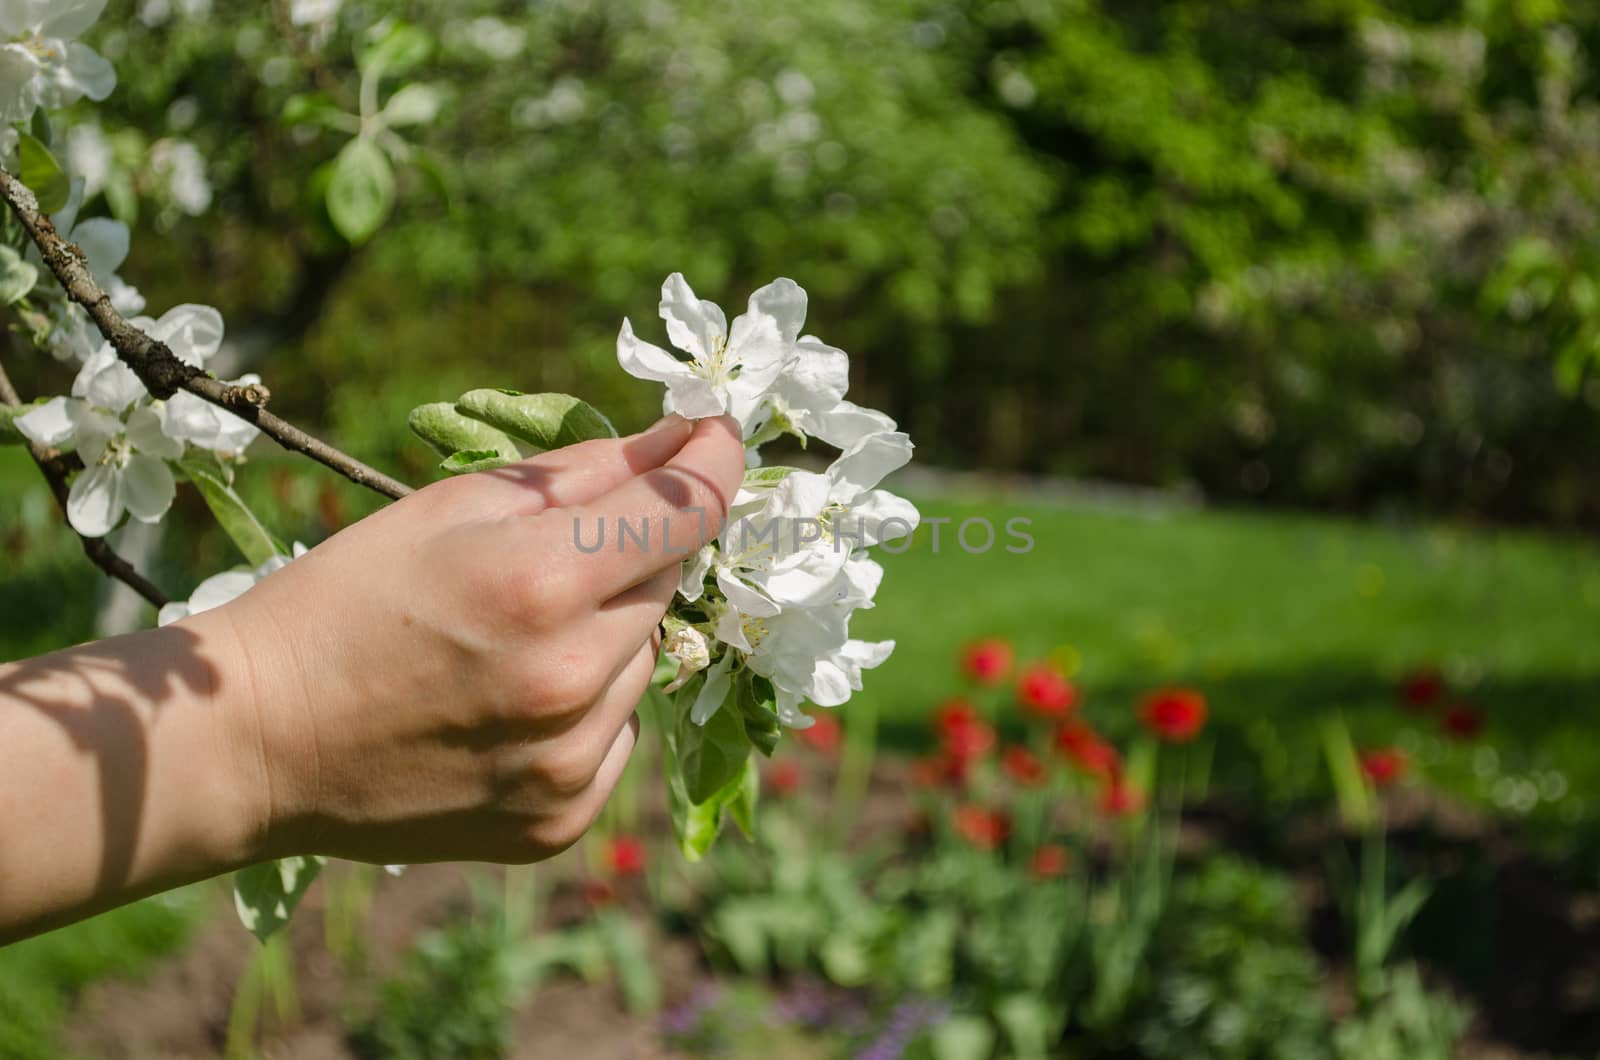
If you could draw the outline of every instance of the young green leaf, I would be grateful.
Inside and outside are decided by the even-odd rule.
[[[329,217],[337,231],[351,244],[362,244],[377,231],[392,209],[395,192],[395,178],[389,159],[377,145],[364,136],[349,141],[338,156],[326,190],[326,204]]]
[[[408,416],[408,428],[439,455],[446,458],[463,451],[491,451],[504,456],[508,461],[520,458],[523,454],[509,436],[484,422],[461,414],[447,401],[416,406]]]
[[[453,454],[440,463],[440,469],[451,475],[468,474],[503,467],[515,460],[496,450],[463,450]]]
[[[684,693],[692,691],[697,695],[700,685],[692,683],[679,691],[677,704],[677,749],[679,764],[689,798],[696,803],[706,802],[738,777],[752,750],[739,711],[724,708],[717,711],[701,726],[689,719],[693,697],[685,698]]]
[[[783,480],[798,469],[788,466],[774,465],[753,468],[746,471],[743,480],[743,485],[747,487],[772,485]]]
[[[403,86],[390,97],[382,112],[383,120],[390,128],[433,123],[446,103],[446,92],[437,86],[419,82]]]
[[[426,30],[407,22],[397,22],[377,41],[362,51],[358,58],[358,67],[364,76],[380,78],[402,76],[428,60],[433,50],[434,39]]]
[[[298,856],[251,866],[235,872],[234,887],[236,910],[244,926],[264,942],[288,920],[326,862],[325,858],[318,856]]]
[[[463,415],[483,422],[539,450],[554,450],[589,439],[617,437],[617,432],[608,419],[588,403],[566,394],[527,394],[501,389],[479,389],[463,394],[456,404],[456,410]]]
[[[37,282],[38,274],[37,268],[25,260],[10,246],[0,245],[0,304],[9,306],[19,301],[30,293]]]
[[[233,488],[226,469],[212,458],[196,454],[179,461],[180,469],[196,487],[221,527],[252,566],[259,566],[275,556],[288,555],[288,550],[260,521]]]
[[[45,144],[34,136],[27,133],[19,133],[17,149],[19,179],[34,193],[41,210],[48,214],[58,212],[67,205],[70,197],[70,181],[63,167]]]

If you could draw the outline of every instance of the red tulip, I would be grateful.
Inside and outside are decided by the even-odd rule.
[[[969,644],[962,652],[962,665],[967,675],[981,684],[992,685],[999,684],[1005,680],[1012,666],[1014,651],[1009,643],[999,638],[987,638]]]
[[[1441,720],[1443,729],[1447,735],[1460,740],[1473,740],[1480,734],[1485,724],[1484,713],[1470,704],[1459,703],[1448,708]]]
[[[965,784],[968,774],[968,764],[966,760],[942,752],[916,761],[912,767],[912,780],[915,785],[922,788],[959,787]]]
[[[1141,718],[1147,729],[1160,740],[1171,743],[1187,742],[1195,738],[1204,726],[1208,712],[1204,696],[1196,690],[1185,688],[1171,688],[1156,691],[1145,697],[1140,708]]]
[[[1101,788],[1098,806],[1101,815],[1110,818],[1118,818],[1138,814],[1145,806],[1145,796],[1143,792],[1119,775],[1113,775]]]
[[[767,771],[767,785],[775,796],[784,797],[794,794],[802,786],[803,773],[799,763],[786,759],[771,763]]]
[[[1011,745],[1002,752],[1001,763],[1002,769],[1016,782],[1025,786],[1036,786],[1043,783],[1047,777],[1045,767],[1031,751],[1019,745]]]
[[[1071,764],[1092,776],[1111,777],[1120,772],[1121,758],[1115,747],[1103,739],[1086,725],[1079,723],[1068,723],[1059,727],[1055,733],[1054,746],[1057,752]]]
[[[1077,702],[1077,691],[1058,669],[1047,663],[1034,663],[1023,670],[1017,685],[1017,696],[1024,709],[1040,717],[1057,718],[1071,710]]]
[[[1399,694],[1403,705],[1412,712],[1420,712],[1428,710],[1445,692],[1445,683],[1441,673],[1430,667],[1416,670],[1405,676],[1399,685]]]
[[[1030,861],[1030,871],[1033,876],[1040,879],[1050,879],[1060,877],[1066,873],[1071,863],[1070,852],[1061,844],[1047,843],[1037,848]]]
[[[1409,769],[1409,761],[1404,751],[1396,747],[1372,748],[1361,752],[1359,758],[1361,769],[1369,781],[1377,788],[1385,788],[1402,779]]]
[[[639,838],[628,836],[615,836],[608,842],[606,853],[606,862],[611,872],[618,876],[628,876],[640,874],[645,868],[647,858],[645,846]]]
[[[994,730],[968,701],[955,698],[941,707],[936,717],[936,726],[940,734],[942,744],[947,755],[964,762],[984,756],[995,744]]]
[[[802,743],[816,751],[826,754],[831,754],[837,752],[841,739],[842,728],[836,716],[831,713],[812,714],[813,723],[810,727],[796,731],[796,736]]]
[[[612,884],[604,880],[591,880],[584,881],[582,888],[583,897],[588,904],[593,907],[600,907],[609,905],[615,902],[617,897],[616,891]]]
[[[975,848],[982,850],[993,850],[1002,843],[1008,831],[1008,822],[1001,813],[970,804],[964,804],[953,810],[952,823],[957,834]]]

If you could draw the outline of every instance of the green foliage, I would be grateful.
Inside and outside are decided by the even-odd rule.
[[[261,521],[234,489],[232,469],[219,461],[210,453],[197,451],[180,461],[179,466],[190,482],[194,484],[218,524],[252,567],[260,566],[272,558],[287,555],[288,549]]]
[[[329,217],[340,234],[353,244],[365,243],[383,224],[393,207],[395,195],[395,176],[388,157],[380,147],[366,137],[359,137],[346,144],[337,157],[326,191],[326,203]]]
[[[66,206],[70,196],[70,182],[65,170],[46,144],[28,133],[19,132],[17,148],[18,162],[18,177],[36,196],[39,206],[45,213],[54,213]]]
[[[1311,1060],[1328,1056],[1329,1021],[1321,997],[1322,970],[1305,937],[1289,881],[1243,861],[1218,856],[1184,874],[1177,886],[1171,915],[1164,923],[1150,959],[1150,989],[1133,1017],[1133,1035],[1141,1055],[1157,1060],[1205,1056],[1219,1060]]]
[[[191,889],[153,898],[5,948],[0,955],[0,1055],[17,1060],[59,1060],[63,1053],[57,1034],[75,993],[95,982],[114,977],[136,975],[154,960],[178,948],[188,936],[203,906],[197,890]]]
[[[285,925],[327,861],[321,856],[296,856],[262,863],[239,870],[234,874],[234,894],[237,913],[244,926],[264,942]]]
[[[617,431],[606,417],[587,402],[567,394],[526,394],[506,389],[477,389],[462,395],[455,406],[457,412],[483,422],[540,451],[557,449],[587,440],[617,437]]]
[[[508,956],[512,952],[501,924],[495,918],[465,916],[419,940],[400,973],[382,984],[374,1010],[354,1023],[350,1042],[360,1056],[397,1060],[497,1060],[509,1052],[509,1025],[515,1006],[525,997]]]

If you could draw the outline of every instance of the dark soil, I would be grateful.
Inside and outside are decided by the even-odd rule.
[[[1600,1054],[1600,893],[1574,886],[1519,846],[1504,825],[1418,791],[1391,803],[1391,845],[1396,862],[1440,881],[1407,942],[1435,985],[1448,986],[1479,1013],[1461,1055],[1469,1060],[1523,1060]],[[168,1060],[222,1057],[236,985],[257,944],[236,922],[226,888],[217,884],[216,909],[184,951],[160,964],[141,983],[105,982],[90,988],[77,1002],[64,1043],[77,1055]],[[1275,834],[1220,800],[1192,813],[1182,845],[1190,850],[1222,846],[1278,865],[1295,876],[1315,942],[1328,960],[1330,997],[1348,996],[1347,933],[1326,887],[1325,853],[1336,840],[1334,822],[1304,817],[1289,834]],[[547,983],[516,1017],[514,1057],[644,1058],[673,1056],[657,1035],[655,1019],[627,1015],[613,986],[562,980]],[[346,1013],[362,1002],[324,943],[322,913],[328,892],[326,881],[315,887],[291,927],[301,1013],[286,1027],[265,1016],[258,1039],[260,1056],[297,1060],[359,1060],[346,1041]],[[413,939],[470,905],[469,875],[497,872],[483,866],[414,866],[401,879],[379,878],[365,933],[369,981],[397,965]],[[668,1007],[714,978],[691,939],[656,938],[655,951]],[[867,832],[903,831],[912,815],[899,769],[879,770],[862,821]],[[559,924],[583,915],[578,857],[569,853],[540,871],[564,879],[549,904],[549,920]],[[332,880],[352,869],[335,864],[327,870]],[[778,1047],[768,1060],[797,1054]]]

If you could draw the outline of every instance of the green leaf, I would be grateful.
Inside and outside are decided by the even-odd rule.
[[[41,143],[48,146],[54,144],[52,124],[45,107],[37,107],[30,122],[30,134]]]
[[[124,170],[118,169],[109,174],[102,191],[115,219],[130,226],[136,224],[139,216],[139,199],[130,173]]]
[[[358,66],[363,75],[377,78],[401,76],[427,61],[433,51],[434,39],[426,30],[407,22],[397,22],[379,39],[358,56]]]
[[[617,437],[617,432],[608,419],[588,403],[566,394],[522,394],[516,391],[497,389],[479,389],[463,394],[454,407],[461,414],[482,421],[539,450],[554,450],[589,439]]]
[[[9,444],[26,444],[28,440],[15,426],[16,419],[49,400],[41,398],[31,403],[17,406],[0,405],[0,445]]]
[[[10,246],[0,245],[0,304],[9,306],[26,297],[33,289],[38,279],[38,271],[36,267],[23,259],[17,251]]]
[[[221,527],[252,566],[258,566],[277,556],[288,555],[288,550],[260,521],[231,485],[231,477],[225,467],[207,456],[193,455],[180,460],[179,467],[195,486]]]
[[[597,926],[608,960],[614,972],[627,1009],[634,1013],[654,1012],[661,1004],[661,987],[645,937],[632,918],[618,910],[606,909],[597,916]]]
[[[67,205],[70,197],[70,181],[63,167],[43,142],[28,133],[18,133],[18,177],[36,196],[40,209],[47,214],[59,211]]]
[[[448,457],[439,465],[442,470],[451,475],[458,475],[496,469],[513,462],[515,458],[509,458],[497,450],[463,450]]]
[[[413,433],[443,458],[465,451],[491,451],[512,460],[518,459],[523,455],[513,439],[490,425],[457,412],[453,403],[439,402],[416,406],[408,416],[408,426]]]
[[[382,115],[384,122],[391,127],[431,124],[436,119],[446,103],[446,93],[439,87],[421,82],[405,85],[393,94],[383,108]]]
[[[256,865],[236,872],[234,878],[235,905],[241,922],[263,942],[287,922],[326,862],[325,858],[318,856],[298,856]]]
[[[305,93],[291,96],[285,103],[281,113],[281,118],[285,125],[292,127],[307,124],[319,124],[335,130],[352,131],[360,128],[360,118],[342,110],[325,95],[320,93]]]
[[[783,728],[776,714],[776,695],[769,679],[752,674],[748,669],[741,671],[735,685],[735,700],[747,739],[762,755],[770,757],[781,739]]]
[[[351,244],[362,244],[377,231],[392,210],[395,193],[395,180],[392,167],[386,155],[375,143],[364,137],[358,137],[346,144],[336,159],[326,192],[326,203],[329,216],[336,230]]]
[[[647,698],[654,704],[663,757],[663,772],[667,780],[669,816],[682,854],[689,863],[699,862],[714,842],[721,829],[723,810],[736,800],[742,799],[746,805],[738,812],[749,813],[754,805],[753,779],[742,772],[705,801],[697,802],[689,797],[687,785],[678,761],[678,710],[686,712],[703,678],[698,675],[679,692],[687,696],[678,704],[655,687],[648,688]],[[746,758],[745,769],[753,772],[753,763]]]
[[[705,802],[738,778],[751,750],[751,745],[738,710],[718,709],[702,726],[694,724],[689,715],[694,696],[685,697],[684,693],[698,693],[700,684],[691,683],[678,691],[677,715],[678,719],[677,748],[680,768],[689,798],[696,803]]]
[[[932,1033],[932,1052],[935,1060],[985,1060],[992,1055],[994,1043],[994,1032],[988,1022],[980,1017],[972,1015],[955,1015],[936,1027]]]
[[[771,485],[781,481],[799,469],[787,466],[774,465],[749,469],[744,474],[743,485],[747,487]]]
[[[753,760],[747,755],[733,795],[727,805],[729,814],[747,840],[755,837],[755,818],[759,797],[759,773]]]

